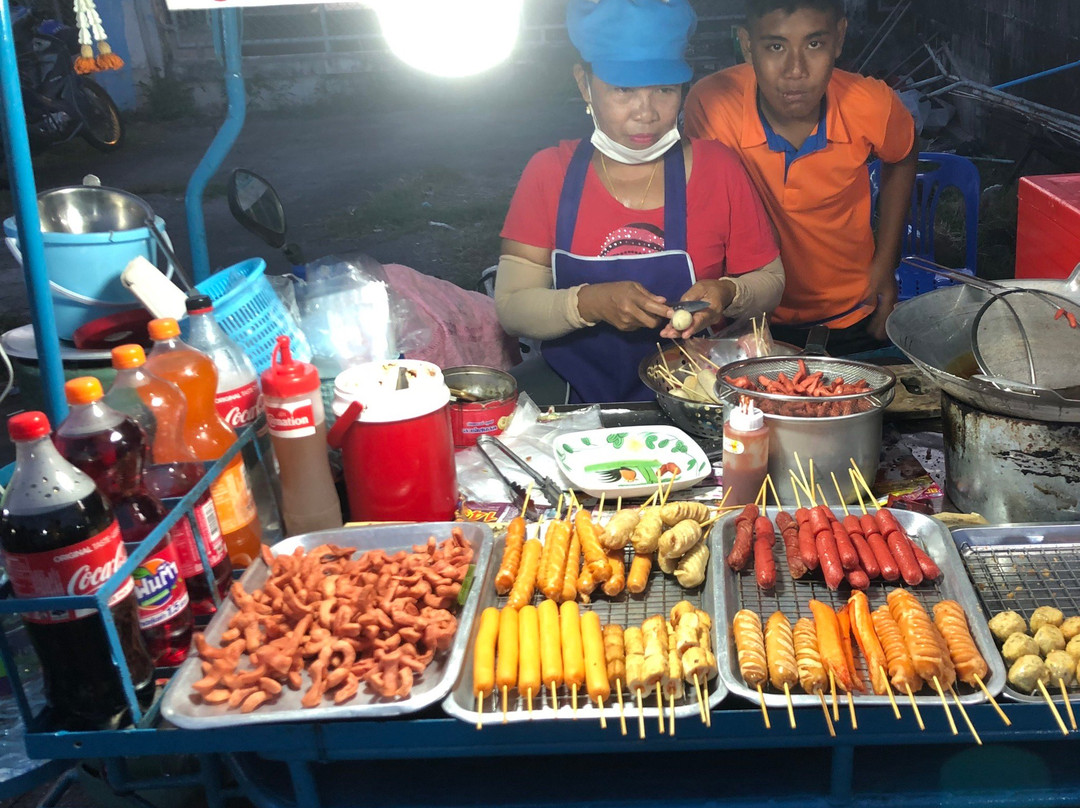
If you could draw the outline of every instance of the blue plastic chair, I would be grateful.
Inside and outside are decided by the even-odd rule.
[[[980,190],[980,179],[977,167],[966,157],[944,153],[925,152],[919,154],[920,170],[917,174],[912,194],[911,207],[903,236],[902,255],[922,257],[935,262],[935,238],[934,225],[938,204],[945,188],[954,187],[962,194],[964,202],[965,230],[965,264],[957,270],[975,275],[977,252],[977,232]],[[956,282],[907,265],[902,261],[897,270],[897,279],[900,290],[899,300],[904,300]],[[880,187],[881,162],[875,161],[869,166],[872,198],[872,215],[876,215],[877,198]]]

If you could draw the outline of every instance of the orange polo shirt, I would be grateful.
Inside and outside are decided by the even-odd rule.
[[[772,318],[778,323],[794,325],[824,321],[835,329],[857,323],[872,312],[877,302],[869,300],[869,264],[874,254],[869,177],[866,163],[873,154],[887,164],[900,161],[909,153],[914,142],[914,121],[894,91],[881,81],[834,69],[826,94],[826,147],[794,160],[785,174],[785,153],[769,149],[758,111],[756,77],[750,64],[742,64],[704,78],[691,88],[685,104],[686,131],[691,136],[718,140],[736,151],[755,185],[778,233],[786,278],[785,292]]]

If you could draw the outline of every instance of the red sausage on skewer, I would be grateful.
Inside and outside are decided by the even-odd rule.
[[[859,566],[859,556],[855,547],[848,533],[839,521],[832,520],[830,523],[839,555],[842,565],[845,570],[852,570]]]
[[[762,590],[770,590],[775,587],[776,577],[776,569],[775,560],[772,553],[772,546],[775,542],[775,531],[771,521],[766,517],[758,517],[754,524],[755,539],[753,548],[754,556],[755,573],[758,585]]]

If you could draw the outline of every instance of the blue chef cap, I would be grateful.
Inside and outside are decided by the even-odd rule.
[[[694,73],[684,57],[689,37],[696,25],[696,15],[687,0],[569,0],[567,8],[567,25],[569,36],[584,61],[590,64],[595,75],[608,84],[621,87],[636,87],[686,83]]]

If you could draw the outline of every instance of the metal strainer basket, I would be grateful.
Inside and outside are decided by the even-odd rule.
[[[716,396],[726,404],[734,407],[740,395],[749,395],[763,412],[782,417],[809,418],[823,418],[851,416],[886,407],[893,399],[896,376],[888,369],[867,363],[841,358],[805,356],[770,356],[737,361],[723,367],[717,375]],[[757,387],[762,376],[773,381],[783,377],[791,380],[800,372],[800,362],[804,363],[808,377],[820,373],[822,383],[832,383],[839,378],[846,386],[864,382],[868,387],[865,391],[825,396],[785,395],[744,388],[732,381],[745,378]]]
[[[980,308],[972,323],[972,350],[979,367],[986,376],[1048,390],[1068,390],[1080,386],[1080,328],[1071,328],[1067,316],[1055,317],[1056,311],[1073,312],[1075,317],[1076,303],[1068,298],[1049,292],[1026,289],[1009,289],[994,293]]]

